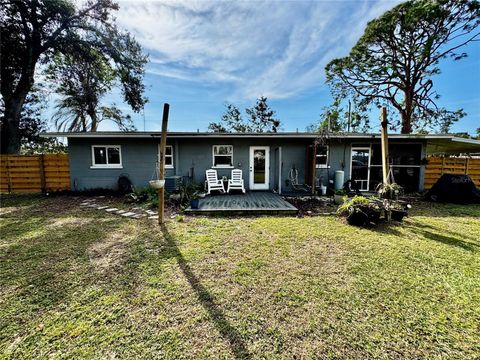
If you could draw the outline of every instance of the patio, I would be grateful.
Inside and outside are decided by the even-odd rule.
[[[290,215],[296,215],[298,210],[292,205],[277,194],[270,192],[248,192],[245,194],[221,194],[208,196],[200,200],[198,209],[188,208],[184,211],[188,214],[217,215],[245,215],[249,214]]]

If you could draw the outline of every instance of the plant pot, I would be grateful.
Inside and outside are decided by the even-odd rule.
[[[370,223],[379,224],[380,221],[381,211],[377,210],[369,209],[371,210],[367,213],[368,215],[369,221]]]
[[[347,217],[347,221],[350,225],[357,226],[364,226],[368,224],[369,220],[368,215],[361,211],[352,209]]]
[[[198,209],[199,207],[199,199],[194,199],[192,200],[191,200],[190,204],[192,209]]]
[[[334,196],[334,200],[335,204],[340,205],[344,203],[344,199],[345,195],[339,195],[335,194]]]
[[[149,183],[150,186],[155,189],[160,189],[164,187],[165,181],[166,180],[150,180]]]
[[[402,221],[404,217],[408,215],[406,211],[405,210],[401,210],[393,209],[391,211],[391,219],[397,221],[401,222]]]

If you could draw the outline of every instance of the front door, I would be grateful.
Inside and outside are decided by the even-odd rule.
[[[351,179],[355,182],[358,187],[360,191],[369,191],[370,171],[370,147],[353,147],[351,154]]]
[[[270,155],[268,146],[251,146],[250,149],[250,168],[249,166],[250,174],[249,180],[251,190],[269,190],[269,161]]]

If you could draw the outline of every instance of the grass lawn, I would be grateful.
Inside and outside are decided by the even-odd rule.
[[[480,206],[464,206],[420,204],[403,224],[379,229],[357,229],[334,217],[310,217],[190,218],[170,220],[164,235],[151,220],[132,220],[77,206],[82,199],[70,197],[9,196],[2,199],[0,233],[0,358],[48,357],[191,358],[343,358],[388,357],[428,358],[435,357],[474,358],[480,355]]]

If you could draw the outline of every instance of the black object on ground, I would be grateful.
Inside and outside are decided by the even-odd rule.
[[[468,175],[460,174],[443,174],[433,186],[426,194],[426,199],[431,201],[440,202],[444,202],[462,204],[480,203],[480,192]]]
[[[118,179],[118,190],[121,194],[125,194],[129,193],[133,191],[133,185],[131,181],[128,177],[127,175],[120,175]]]

